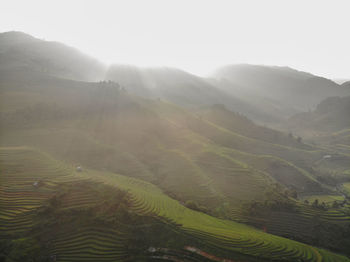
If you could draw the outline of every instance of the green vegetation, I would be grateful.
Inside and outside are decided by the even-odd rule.
[[[332,204],[334,201],[341,202],[344,200],[344,196],[340,195],[312,195],[308,196],[305,196],[300,199],[303,201],[307,200],[309,203],[313,203],[316,199],[321,203],[323,202],[326,204]]]
[[[1,220],[2,228],[2,235],[23,234],[27,231],[40,228],[40,232],[44,232],[45,244],[51,236],[51,243],[50,254],[57,254],[57,259],[63,261],[80,258],[95,259],[103,254],[103,259],[119,259],[128,254],[122,246],[130,235],[125,231],[119,232],[116,227],[107,226],[113,224],[118,225],[119,221],[127,221],[138,224],[139,217],[156,217],[167,223],[177,231],[213,247],[219,247],[229,252],[236,252],[250,256],[271,259],[283,257],[288,261],[295,261],[299,259],[314,261],[348,261],[346,258],[294,241],[268,234],[248,226],[231,221],[218,219],[197,211],[191,210],[165,195],[156,186],[140,180],[106,172],[87,170],[79,172],[60,163],[43,153],[26,148],[1,148],[1,163],[3,167],[1,175],[2,195],[2,205],[16,200],[15,194],[23,191],[32,193],[31,201],[38,204],[36,206],[31,203],[22,207],[21,201],[13,210],[19,215],[7,213],[8,217]],[[109,230],[88,227],[92,221],[97,225],[105,224]],[[59,235],[50,235],[50,229],[63,227]],[[33,184],[38,178],[41,182],[37,188]],[[105,257],[109,245],[114,251],[108,251],[109,255]],[[9,227],[14,221],[17,227]],[[41,194],[45,192],[47,194],[45,198]],[[89,198],[92,193],[94,198]],[[15,241],[10,243],[15,246]],[[22,163],[19,167],[16,163]],[[90,209],[85,206],[91,205]],[[72,231],[68,228],[77,229]],[[102,198],[98,196],[104,194]],[[101,243],[111,243],[105,245]]]
[[[325,152],[321,149],[305,145],[294,146],[295,141],[278,133],[281,138],[280,144],[267,141],[274,132],[264,129],[268,134],[264,139],[245,136],[244,130],[230,130],[211,122],[204,116],[199,118],[193,113],[166,102],[145,100],[127,94],[112,83],[89,84],[82,87],[71,81],[53,82],[48,93],[41,93],[42,99],[54,96],[56,105],[44,103],[39,106],[16,103],[16,107],[2,114],[2,122],[7,123],[1,126],[2,146],[20,146],[25,145],[38,148],[73,166],[81,165],[85,168],[98,170],[94,177],[101,173],[117,173],[152,183],[174,199],[184,203],[188,201],[196,203],[194,208],[212,216],[250,223],[262,229],[264,224],[258,223],[244,213],[244,203],[262,200],[268,188],[275,192],[274,183],[279,182],[284,191],[293,191],[297,194],[306,190],[313,192],[330,192],[329,186],[318,181],[315,174],[324,167],[323,161],[319,162]],[[144,209],[159,210],[158,205],[170,205],[172,215],[156,215],[184,226],[185,232],[195,231],[197,236],[204,234],[212,234],[223,229],[206,230],[214,225],[204,223],[204,228],[195,228],[183,222],[199,219],[191,213],[184,218],[174,219],[175,214],[183,211],[176,206],[160,200],[153,207]],[[284,215],[273,210],[274,221],[281,221],[273,226],[268,226],[268,232],[296,239],[304,229],[305,223],[296,225],[296,229],[291,232],[290,221],[283,219]],[[12,225],[20,232],[21,224],[25,225],[23,232],[33,225],[23,217],[19,217]],[[341,214],[335,217],[334,224],[339,219],[347,223],[348,217]],[[231,246],[228,250],[251,255],[243,247],[231,250]],[[340,166],[341,170],[348,169],[348,163],[344,160]],[[61,88],[68,88],[71,84],[76,86],[62,94]],[[274,247],[279,240],[274,240],[265,244]],[[260,256],[265,256],[263,251],[255,252]],[[226,227],[224,236],[231,235]],[[322,242],[320,246],[329,247],[328,243]],[[142,189],[134,189],[135,196]],[[238,235],[243,234],[246,229],[243,227]],[[249,123],[249,129],[255,128],[254,124]],[[79,99],[79,107],[73,103]],[[149,211],[141,215],[147,215],[154,212]],[[22,95],[11,94],[21,99]],[[141,206],[151,204],[140,202]],[[4,228],[11,228],[8,222]],[[11,215],[5,212],[4,217]],[[199,223],[192,221],[193,226]],[[134,201],[142,201],[140,197]],[[119,180],[113,183],[121,184]],[[301,205],[302,210],[307,208]]]
[[[320,103],[319,103],[314,111],[305,113],[301,113],[295,116],[291,120],[291,124],[295,126],[303,127],[303,129],[315,130],[318,132],[338,132],[341,130],[346,129],[350,127],[350,121],[348,116],[350,108],[350,96],[341,97],[337,97],[333,95],[325,99]],[[335,140],[332,141],[334,144]]]
[[[345,194],[349,197],[350,197],[350,183],[344,183],[342,186],[343,189]]]
[[[19,54],[4,55],[11,63],[3,64],[0,73],[0,219],[1,259],[5,261],[31,260],[36,261],[54,260],[63,261],[156,261],[160,259],[199,261],[211,261],[208,257],[199,255],[199,249],[217,257],[243,261],[350,261],[337,253],[348,255],[350,214],[348,204],[350,173],[349,129],[317,137],[310,145],[308,137],[294,132],[289,134],[256,124],[240,114],[231,112],[231,108],[244,108],[249,111],[244,102],[216,92],[212,85],[199,78],[178,70],[168,69],[143,70],[154,87],[152,94],[148,93],[148,83],[142,86],[139,78],[131,78],[131,86],[111,81],[89,82],[74,81],[69,79],[86,79],[90,69],[99,66],[93,63],[86,67],[81,78],[76,72],[82,56],[76,64],[68,65],[60,58],[57,64],[68,70],[63,72],[49,61],[44,66],[42,58],[52,55],[46,52],[38,55],[38,60],[29,58],[36,53],[27,49],[22,60]],[[120,75],[128,75],[131,68],[115,68],[110,72],[113,79],[118,70],[127,70]],[[148,99],[129,93],[133,90]],[[249,112],[257,117],[256,108]],[[156,93],[161,99],[151,99]],[[224,104],[211,106],[214,102]],[[22,63],[26,66],[15,66]]]
[[[151,246],[161,246],[181,249],[185,245],[190,243],[182,236],[173,232],[173,226],[152,217],[145,217],[139,216],[131,210],[130,195],[125,191],[121,191],[116,187],[110,187],[76,175],[73,169],[58,162],[42,152],[22,147],[0,149],[1,173],[1,196],[0,245],[2,256],[2,261],[51,261],[55,259],[59,261],[79,261],[83,260],[102,261],[118,261],[136,256],[147,257],[145,251]]]

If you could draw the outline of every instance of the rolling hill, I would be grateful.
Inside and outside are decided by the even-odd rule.
[[[349,116],[350,108],[350,95],[345,97],[330,97],[324,100],[319,104],[317,105],[316,109],[310,112],[301,113],[294,116],[289,120],[290,127],[301,127],[304,129],[309,129],[322,132],[329,132],[340,131],[346,129],[350,127],[350,120]]]
[[[305,144],[290,136],[255,124],[243,116],[234,113],[221,106],[208,107],[192,111],[164,101],[145,99],[127,93],[119,84],[111,82],[89,83],[79,82],[48,76],[44,79],[41,74],[35,79],[32,74],[26,78],[8,78],[1,86],[1,96],[4,102],[1,108],[1,146],[32,146],[47,152],[64,161],[96,169],[107,170],[154,183],[170,196],[182,202],[193,201],[206,208],[213,215],[241,219],[241,203],[264,199],[266,187],[273,189],[273,183],[280,183],[283,187],[295,190],[299,193],[308,192],[328,194],[334,190],[318,180],[320,175],[328,174],[325,164],[331,165],[332,160],[318,162],[327,153],[322,149]],[[346,155],[344,161],[337,164],[339,174],[350,168]]]
[[[330,80],[285,67],[275,67],[248,65],[233,65],[220,68],[213,73],[212,78],[202,78],[174,68],[142,68],[130,65],[113,65],[109,67],[73,48],[60,43],[41,40],[21,32],[7,32],[0,34],[0,74],[5,76],[9,75],[38,74],[49,75],[79,81],[92,81],[111,80],[119,83],[129,92],[147,98],[160,98],[190,108],[218,104],[224,104],[229,110],[240,113],[260,123],[276,124],[297,113],[312,109],[322,100],[330,96],[339,96],[350,95],[350,90],[345,83],[338,85]]]
[[[5,85],[1,91],[4,101],[1,114],[4,125],[2,129],[2,140],[7,143],[26,144],[40,147],[53,153],[59,153],[67,159],[101,167],[107,164],[118,167],[117,171],[145,176],[148,181],[157,181],[173,192],[185,196],[178,190],[192,184],[198,185],[198,198],[208,190],[219,200],[221,193],[215,184],[218,180],[210,177],[212,171],[208,174],[198,159],[209,152],[212,157],[228,159],[236,152],[242,152],[239,163],[233,157],[226,165],[243,169],[248,173],[257,173],[253,170],[248,171],[246,161],[250,161],[250,157],[243,157],[250,154],[272,156],[278,163],[282,158],[306,172],[294,171],[310,180],[310,188],[317,191],[322,190],[322,186],[312,178],[313,164],[325,154],[321,150],[305,144],[282,133],[256,125],[250,121],[227,110],[219,110],[215,107],[202,112],[185,110],[173,104],[156,100],[143,99],[127,93],[116,83],[83,83],[49,77],[46,82],[40,78],[32,83],[28,81],[24,87],[13,87],[21,84],[22,79],[18,83],[12,78],[12,87]],[[181,165],[182,166],[185,180],[181,182],[174,177]],[[169,164],[177,158],[178,165]],[[300,183],[298,191],[306,185]],[[185,175],[188,171],[194,175]],[[170,185],[182,182],[174,187]],[[261,172],[258,176],[265,177]],[[225,149],[225,153],[220,152]]]
[[[221,90],[207,82],[205,79],[175,68],[162,67],[148,68],[142,68],[134,66],[118,65],[111,65],[107,71],[105,79],[114,81],[119,83],[131,93],[148,98],[156,98],[163,99],[188,108],[194,108],[216,104],[223,104],[231,110],[242,113],[255,119],[270,119],[270,116],[261,112],[251,104],[244,101],[234,95]]]
[[[345,88],[350,88],[350,81],[348,81],[343,83],[342,82],[342,86],[347,87]]]
[[[14,259],[29,259],[39,250],[41,260],[52,259],[59,261],[79,261],[83,260],[118,261],[124,260],[153,261],[157,258],[171,260],[185,255],[188,261],[211,261],[220,256],[228,256],[232,259],[243,261],[273,261],[282,257],[284,261],[350,261],[346,257],[294,241],[268,234],[254,228],[230,221],[218,219],[187,208],[165,195],[155,186],[140,180],[130,178],[113,173],[101,172],[86,169],[79,172],[39,151],[24,147],[0,148],[0,160],[3,167],[1,173],[1,205],[8,209],[1,209],[0,237],[8,239],[4,242],[9,248],[3,256]],[[146,233],[153,233],[162,228],[159,238],[164,237],[166,241],[150,240]],[[79,219],[79,230],[73,228]],[[171,236],[176,238],[177,242],[168,241]],[[33,182],[37,180],[41,182],[34,187]],[[100,216],[86,216],[100,212]],[[22,162],[21,169],[17,164]],[[34,231],[35,235],[27,234]],[[23,200],[24,192],[27,197]],[[94,197],[90,198],[93,191]]]
[[[350,90],[343,85],[339,85],[328,79],[316,76],[309,73],[298,71],[287,67],[265,66],[243,64],[241,65],[229,65],[218,69],[211,75],[215,80],[216,86],[227,92],[236,94],[241,99],[253,104],[261,109],[284,118],[289,117],[298,112],[307,111],[316,107],[316,105],[329,96],[344,96],[349,95]]]
[[[103,79],[106,69],[104,65],[96,60],[82,53],[78,50],[60,43],[41,40],[21,32],[11,31],[13,32],[0,33],[0,71],[10,72],[12,73],[19,70],[40,72],[49,75],[70,79],[85,81],[95,81]]]
[[[173,260],[186,258],[190,261],[217,261],[222,258],[244,261],[347,261],[346,257],[336,255],[322,248],[348,255],[346,231],[350,222],[343,188],[347,188],[350,157],[346,150],[306,143],[300,138],[256,124],[239,112],[249,112],[256,117],[271,116],[200,78],[180,70],[169,68],[140,68],[129,66],[111,66],[104,81],[85,82],[96,64],[88,58],[61,44],[42,41],[20,33],[1,34],[0,54],[6,60],[0,60],[0,197],[0,221],[1,245],[14,252],[6,255],[14,260],[24,259],[14,257],[18,251],[39,252],[36,246],[45,247],[43,256],[57,256],[58,261],[95,261],[102,258],[107,261],[138,259],[142,261]],[[305,199],[328,199],[340,199],[335,206],[303,203]],[[56,57],[61,49],[77,59],[77,64]],[[286,74],[301,79],[309,78],[309,74],[284,69]],[[39,61],[48,57],[50,64],[42,66]],[[328,238],[322,239],[321,233],[313,236],[315,232],[327,233]],[[44,50],[43,54],[35,52],[36,48]],[[75,171],[77,166],[82,167],[83,172]],[[53,66],[59,64],[63,71]]]

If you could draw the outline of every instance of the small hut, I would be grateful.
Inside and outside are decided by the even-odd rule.
[[[153,253],[157,251],[155,247],[149,247],[148,250],[148,252]]]

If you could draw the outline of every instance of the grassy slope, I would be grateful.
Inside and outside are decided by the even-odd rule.
[[[36,147],[70,163],[104,171],[110,171],[154,183],[167,194],[181,201],[194,200],[212,210],[228,209],[234,219],[238,217],[241,201],[246,201],[263,199],[265,190],[276,180],[284,185],[296,187],[302,190],[304,186],[314,192],[324,191],[325,187],[315,180],[313,168],[320,166],[332,170],[338,168],[341,173],[350,164],[346,160],[332,164],[330,160],[320,160],[328,151],[314,147],[294,146],[294,141],[274,141],[269,130],[264,129],[267,133],[262,138],[256,137],[259,132],[250,135],[208,118],[202,117],[167,102],[142,99],[125,94],[99,84],[91,84],[60,80],[37,81],[33,78],[24,89],[23,84],[11,86],[2,86],[1,100],[7,101],[1,110],[9,113],[13,119],[24,116],[23,126],[17,126],[10,121],[11,125],[1,127],[0,145],[19,146],[26,145]],[[281,229],[288,230],[290,226],[281,220]],[[250,123],[248,128],[255,128]]]
[[[242,118],[232,116],[233,114],[224,110],[212,110],[200,118],[179,107],[165,102],[145,100],[122,94],[113,94],[108,90],[104,90],[98,85],[81,83],[56,79],[43,79],[32,77],[27,84],[21,82],[17,85],[12,78],[4,83],[1,89],[1,96],[3,101],[1,109],[2,112],[30,111],[31,108],[34,114],[42,112],[60,110],[65,107],[68,115],[73,115],[77,112],[83,112],[83,115],[77,115],[72,121],[64,123],[48,123],[42,127],[49,130],[51,125],[58,127],[64,126],[78,132],[82,132],[100,143],[107,144],[114,143],[112,138],[122,140],[126,138],[129,144],[133,142],[138,143],[138,149],[148,140],[154,141],[153,148],[163,146],[164,142],[171,146],[182,147],[180,151],[192,150],[186,146],[185,150],[182,145],[197,143],[204,140],[217,144],[223,147],[227,147],[247,153],[259,155],[272,155],[292,163],[300,168],[310,172],[310,166],[321,158],[325,153],[321,150],[297,143],[293,140],[278,132],[257,126]],[[103,116],[106,111],[111,110],[112,104],[117,104],[116,110],[121,112],[117,117]],[[121,124],[125,126],[126,131],[120,129]],[[108,117],[114,124],[108,123]],[[214,114],[215,118],[206,116]],[[36,105],[45,104],[41,108]],[[97,131],[102,133],[97,137]],[[21,85],[28,85],[24,89]],[[125,108],[131,112],[134,106],[133,112],[129,113]],[[135,158],[133,153],[130,158]],[[220,118],[220,121],[213,121]],[[83,118],[91,117],[87,120]],[[239,126],[242,128],[233,128]]]
[[[350,155],[350,129],[344,129],[342,130],[337,132],[329,133],[326,134],[321,136],[315,137],[310,138],[310,141],[312,138],[312,140],[322,144],[335,150],[341,152],[345,154]]]
[[[88,180],[105,183],[111,186],[128,191],[133,201],[133,210],[140,214],[155,216],[175,222],[181,230],[213,246],[245,254],[263,258],[279,258],[283,257],[288,261],[294,261],[301,259],[308,261],[350,261],[346,258],[332,253],[290,240],[268,234],[245,225],[226,220],[222,220],[188,209],[166,195],[154,185],[140,180],[106,172],[87,170],[80,173],[44,154],[28,148],[1,148],[0,153],[3,168],[1,174],[2,185],[1,190],[2,204],[12,199],[8,194],[23,190],[27,192],[33,191],[32,181],[39,179],[48,184],[70,181]],[[4,221],[11,221],[13,214],[9,218],[1,218],[2,230],[9,230],[8,224],[4,224]],[[19,203],[20,208],[35,209],[35,205],[25,206],[25,203]],[[19,221],[19,225],[25,228],[30,228],[31,224],[24,224]]]
[[[345,183],[341,186],[343,186],[344,193],[348,196],[350,196],[350,183]]]
[[[257,138],[261,128],[246,120],[236,117],[235,125],[244,125],[253,132],[253,137],[244,136],[244,130],[233,130],[229,112],[224,111],[219,119],[225,119],[231,126],[214,124],[211,118],[202,117],[202,119],[179,107],[166,102],[146,100],[121,93],[114,94],[109,90],[103,90],[100,85],[88,84],[57,80],[45,90],[38,80],[26,93],[22,90],[20,94],[9,90],[3,92],[4,101],[14,101],[11,107],[5,105],[4,109],[14,112],[21,110],[25,112],[32,110],[35,116],[58,109],[64,111],[62,107],[66,108],[67,116],[65,118],[52,121],[44,119],[52,116],[43,116],[32,125],[2,131],[2,144],[7,145],[23,145],[37,146],[66,160],[96,168],[101,168],[143,179],[157,184],[165,190],[184,200],[193,198],[197,201],[215,206],[228,196],[228,201],[247,200],[261,197],[263,191],[262,187],[267,186],[274,179],[283,184],[300,190],[323,191],[322,187],[306,169],[321,158],[324,152],[306,147],[311,150],[292,147],[296,142],[277,132],[283,145],[272,143],[275,131],[263,128],[261,140]],[[38,101],[29,99],[20,104],[26,94],[40,94],[40,101],[44,104],[43,108],[30,107],[29,100],[35,105]],[[253,187],[255,195],[242,194],[243,189],[242,185]],[[45,103],[53,98],[54,109]],[[213,163],[211,168],[202,160]],[[224,168],[217,168],[224,162]],[[77,98],[80,104],[74,104]]]
[[[183,121],[191,115],[187,112],[170,104],[131,98],[127,95],[121,95],[121,100],[128,104],[112,114],[79,116],[75,119],[71,119],[35,125],[37,127],[26,127],[24,131],[16,129],[2,132],[2,143],[9,145],[24,145],[37,146],[66,160],[96,168],[102,168],[143,179],[158,184],[164,189],[173,193],[185,200],[194,198],[201,203],[208,203],[208,197],[212,199],[211,205],[215,206],[222,201],[223,193],[220,187],[224,185],[225,177],[213,180],[212,173],[196,160],[202,158],[201,154],[206,154],[203,146],[211,142],[206,138],[194,132],[184,125]],[[86,92],[79,96],[74,88],[66,94],[71,98],[78,95],[81,103],[91,107],[97,106],[89,101],[90,97]],[[55,94],[55,103],[75,108],[59,92],[54,89],[50,94]],[[253,171],[242,174],[231,169],[231,176],[243,178],[242,184],[246,180],[252,180],[249,175],[258,176]],[[100,101],[104,103],[111,98],[101,96]],[[232,161],[231,165],[235,166],[236,162]],[[84,88],[89,91],[88,86]],[[264,184],[268,186],[268,181]]]

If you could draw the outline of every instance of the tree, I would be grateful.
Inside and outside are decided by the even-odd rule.
[[[294,189],[288,189],[290,190],[286,190],[285,195],[289,197],[291,197],[295,199],[297,199],[298,195],[296,190]]]
[[[339,203],[336,201],[334,201],[332,205],[333,208],[338,208],[339,207]]]

